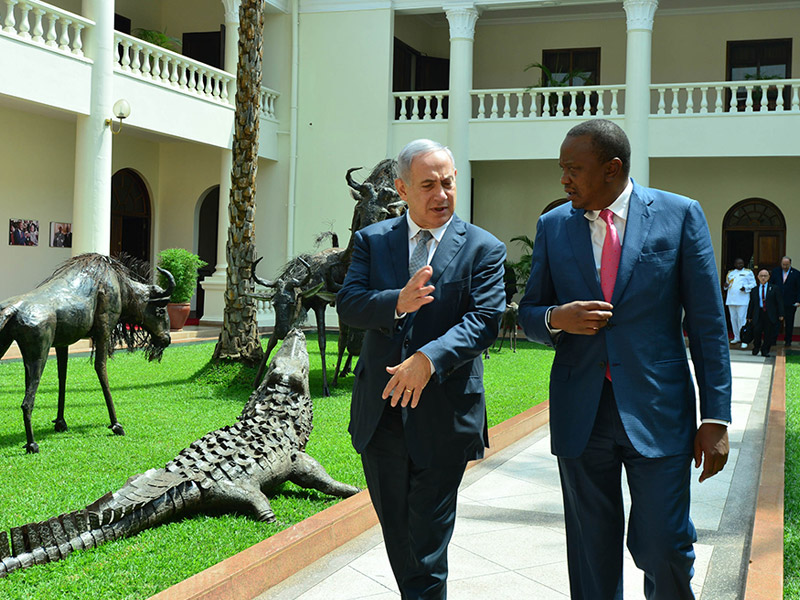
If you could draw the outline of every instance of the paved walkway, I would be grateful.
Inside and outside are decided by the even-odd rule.
[[[505,600],[518,597],[540,600],[562,600],[569,597],[563,512],[556,462],[550,451],[549,430],[546,426],[468,470],[460,490],[457,522],[450,550],[449,597],[460,600]],[[698,532],[696,571],[692,586],[700,600],[737,600],[743,597],[764,437],[764,430],[774,358],[765,359],[732,349],[733,397],[733,423],[730,428],[731,455],[724,471],[702,484],[697,484],[698,470],[692,476],[692,517]],[[259,596],[256,600],[391,600],[399,598],[378,527],[373,528]],[[626,550],[625,569],[625,600],[643,599],[643,579]]]

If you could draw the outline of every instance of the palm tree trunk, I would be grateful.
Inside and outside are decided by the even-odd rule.
[[[262,76],[264,0],[241,0],[237,74],[237,88],[235,102],[235,126],[232,150],[232,181],[229,208],[230,223],[226,248],[227,264],[224,318],[222,330],[214,354],[214,360],[228,359],[256,366],[260,363],[263,353],[258,334],[255,302],[249,295],[252,291],[251,269],[255,256],[255,233],[254,222],[258,152],[260,95]]]

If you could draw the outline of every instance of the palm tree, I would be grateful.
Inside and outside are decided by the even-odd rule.
[[[255,366],[260,363],[263,353],[258,334],[255,303],[250,294],[252,290],[251,270],[255,255],[255,235],[254,222],[258,152],[260,92],[262,77],[264,0],[241,0],[235,106],[235,125],[232,149],[232,181],[229,208],[230,223],[226,248],[227,263],[224,317],[222,331],[214,352],[214,360],[227,359]]]

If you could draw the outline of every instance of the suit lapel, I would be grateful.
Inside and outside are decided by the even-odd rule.
[[[430,264],[433,270],[430,284],[435,285],[448,266],[464,245],[466,237],[466,223],[457,216],[454,216],[452,221],[445,231],[441,241],[437,247]]]
[[[389,233],[386,238],[388,247],[388,256],[392,257],[391,264],[393,265],[397,287],[401,288],[405,286],[409,279],[408,270],[409,265],[408,236],[408,226],[405,215],[397,218]]]
[[[567,234],[575,258],[574,262],[595,298],[602,299],[603,295],[597,271],[591,239],[591,234],[588,221],[584,216],[585,210],[573,210],[571,215],[566,219]]]
[[[653,221],[651,210],[652,200],[643,188],[635,184],[630,200],[619,266],[611,303],[616,305],[630,279],[634,267],[638,260]]]

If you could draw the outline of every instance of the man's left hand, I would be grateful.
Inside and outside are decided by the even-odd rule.
[[[698,481],[702,482],[722,470],[728,459],[729,449],[728,431],[725,425],[714,423],[702,423],[698,430],[694,442],[694,449],[695,469],[703,465],[703,469]]]
[[[391,406],[396,406],[399,402],[402,407],[409,406],[414,409],[419,401],[423,389],[427,384],[431,376],[431,363],[427,356],[418,351],[398,365],[386,367],[387,372],[392,375],[382,394],[384,400],[391,396]]]

